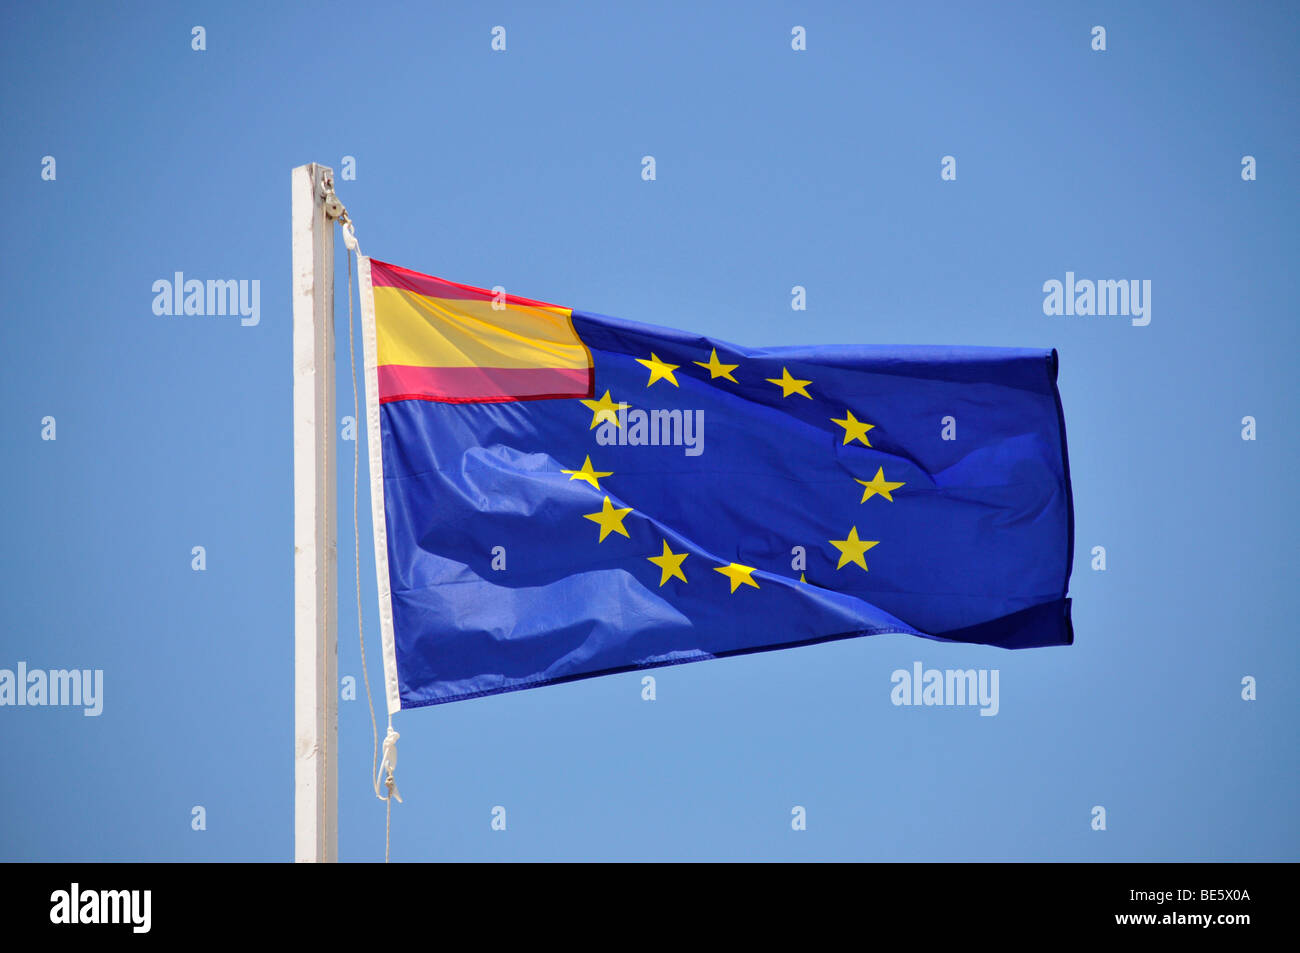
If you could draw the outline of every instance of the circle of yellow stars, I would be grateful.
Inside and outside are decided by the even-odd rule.
[[[838,553],[837,572],[852,564],[868,572],[865,554],[881,541],[861,539],[856,525],[852,525],[845,538],[826,541]],[[582,515],[598,525],[598,544],[614,533],[631,538],[622,521],[633,511],[634,507],[615,507],[607,493],[598,512]],[[682,566],[691,553],[673,551],[667,539],[662,539],[662,553],[644,557],[660,570],[659,588],[674,579],[689,583]],[[581,403],[593,413],[589,430],[607,421],[621,429],[620,414],[632,406],[624,401],[615,402],[607,389],[599,399],[582,399]],[[829,421],[842,429],[844,446],[856,441],[867,448],[873,447],[868,434],[876,425],[857,419],[851,409],[846,408],[843,417],[832,417]],[[873,496],[894,503],[893,492],[907,484],[886,479],[883,467],[878,467],[875,475],[869,479],[854,478],[864,488],[860,503],[866,504]],[[683,366],[665,361],[652,351],[648,358],[634,359],[649,371],[647,389],[662,381],[679,388],[675,373]],[[743,586],[761,588],[752,575],[758,568],[733,562],[712,569],[727,578],[732,595]],[[780,377],[763,379],[781,390],[782,399],[800,396],[812,400],[808,389],[814,381],[795,377],[785,365]],[[691,362],[709,372],[709,380],[723,379],[739,384],[734,373],[741,364],[723,362],[713,347],[708,361]],[[614,475],[612,471],[596,471],[588,454],[580,468],[560,470],[570,479],[588,483],[597,491],[604,493],[599,480]],[[806,583],[805,573],[800,573],[800,582]]]

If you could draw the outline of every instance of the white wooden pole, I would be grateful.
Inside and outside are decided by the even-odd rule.
[[[295,859],[299,862],[333,862],[337,860],[337,553],[334,352],[333,249],[334,223],[324,213],[325,182],[332,184],[332,169],[313,163],[292,169],[291,213],[292,221],[295,595]]]

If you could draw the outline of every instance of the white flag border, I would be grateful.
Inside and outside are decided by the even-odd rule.
[[[388,561],[380,417],[377,372],[377,341],[370,257],[358,255],[359,289],[363,345],[366,404],[366,426],[369,475],[381,637],[387,711],[390,716],[401,709],[395,651],[391,590]]]

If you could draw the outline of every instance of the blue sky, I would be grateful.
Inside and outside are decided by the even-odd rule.
[[[393,859],[1297,860],[1298,849],[1294,602],[1297,450],[1297,9],[1291,4],[922,4],[384,5],[130,4],[114,13],[87,2],[6,9],[2,31],[5,327],[0,423],[5,519],[0,667],[103,669],[104,710],[0,707],[0,859],[290,860],[293,851],[293,613],[289,169],[356,157],[356,180],[337,183],[367,254],[458,281],[749,344],[888,343],[1057,347],[1076,506],[1075,646],[1015,652],[887,636],[663,669],[651,704],[632,673],[403,713]],[[364,700],[340,703],[340,858],[382,859],[384,812],[369,790],[370,728]],[[1001,711],[892,706],[890,673],[918,661],[931,668],[998,668]],[[260,321],[153,314],[151,285],[174,274],[261,281]],[[1044,281],[1077,277],[1151,280],[1151,322],[1043,315]],[[352,443],[340,442],[340,674],[359,675],[350,527]],[[381,679],[363,464],[361,576],[373,682]],[[339,415],[351,412],[345,352],[340,343]],[[337,329],[346,336],[341,244]],[[807,287],[807,312],[791,312],[792,286]],[[942,156],[956,157],[957,180],[940,181]],[[495,805],[508,809],[507,831],[489,829]],[[807,808],[807,831],[791,830],[792,806]],[[791,51],[792,26],[807,28],[807,50]],[[206,547],[207,571],[191,571],[193,546]],[[1095,545],[1107,548],[1106,572],[1089,568]],[[1089,48],[1094,25],[1106,27],[1107,50]],[[643,155],[656,157],[657,180],[641,180]],[[495,25],[506,27],[507,51],[490,50]],[[1106,807],[1107,830],[1090,829],[1094,805]],[[191,50],[192,26],[206,28],[206,51]],[[1240,439],[1244,416],[1257,418],[1257,440]],[[1257,700],[1241,699],[1243,676],[1257,678]],[[191,830],[193,806],[206,808],[207,830]],[[1256,157],[1258,180],[1242,181],[1245,155]],[[44,417],[56,418],[57,440],[41,440]]]

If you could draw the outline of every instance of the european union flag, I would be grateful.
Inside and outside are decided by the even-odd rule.
[[[1017,648],[1071,644],[1069,581],[1073,545],[1071,492],[1055,350],[956,347],[747,347],[448,282],[362,258],[362,291],[381,608],[390,711],[623,671],[888,632]]]

